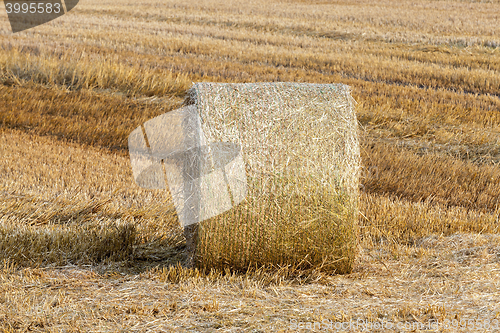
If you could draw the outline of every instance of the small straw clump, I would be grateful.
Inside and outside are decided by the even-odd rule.
[[[355,258],[358,209],[358,179],[360,154],[356,118],[349,86],[341,84],[260,83],[251,84],[200,83],[193,85],[186,103],[195,105],[200,115],[203,130],[208,142],[231,142],[241,146],[247,179],[247,190],[245,199],[229,211],[199,223],[196,250],[197,265],[208,270],[212,268],[243,270],[256,266],[289,266],[301,269],[316,269],[329,272],[350,273]]]

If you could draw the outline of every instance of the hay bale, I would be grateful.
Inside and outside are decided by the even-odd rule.
[[[226,142],[240,144],[248,180],[246,198],[231,210],[200,223],[197,248],[198,262],[203,267],[225,267],[244,269],[250,265],[277,265],[292,264],[305,268],[320,267],[324,270],[345,273],[351,270],[355,254],[358,200],[359,147],[356,118],[349,87],[341,84],[260,83],[254,84],[198,83],[193,86],[189,93],[188,103],[196,106],[201,119],[201,127],[207,142]]]
[[[356,119],[349,87],[340,84],[259,83],[253,84],[197,83],[189,92],[185,107],[152,119],[136,130],[128,137],[134,176],[139,185],[149,188],[169,188],[181,223],[185,228],[187,243],[197,255],[195,261],[203,268],[218,268],[245,269],[254,265],[291,265],[301,268],[314,268],[341,273],[350,272],[355,254],[358,201],[359,148]]]

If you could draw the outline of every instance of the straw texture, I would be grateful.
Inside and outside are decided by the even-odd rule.
[[[250,265],[292,265],[305,268],[320,268],[341,273],[350,271],[355,254],[358,199],[359,147],[356,118],[349,87],[341,84],[262,83],[248,84],[211,83],[198,83],[191,88],[186,104],[195,104],[200,115],[202,130],[208,142],[225,142],[238,144],[241,148],[246,170],[248,188],[246,198],[230,211],[200,223],[197,250],[197,262],[204,267],[227,267],[244,269]]]

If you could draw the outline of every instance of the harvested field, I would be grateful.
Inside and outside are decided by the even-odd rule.
[[[499,296],[500,248],[499,227],[500,203],[500,1],[351,1],[230,1],[99,1],[80,2],[69,14],[42,26],[12,35],[5,12],[0,11],[0,263],[0,331],[232,331],[296,331],[294,324],[321,322],[365,321],[422,324],[432,320],[500,320]],[[228,82],[271,82],[282,81],[350,84],[360,126],[362,165],[358,255],[351,275],[327,275],[314,269],[298,270],[293,267],[252,269],[247,272],[201,271],[183,268],[183,236],[168,191],[140,189],[133,181],[127,149],[127,135],[145,121],[179,107],[193,81]],[[469,326],[436,331],[496,331]],[[394,328],[377,331],[412,331]]]

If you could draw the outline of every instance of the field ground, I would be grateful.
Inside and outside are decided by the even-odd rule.
[[[162,1],[85,1],[56,21],[12,36],[4,11],[0,20],[0,261],[0,331],[291,331],[290,322],[361,320],[424,323],[431,319],[500,319],[500,240],[499,236],[500,192],[500,1],[493,1],[324,1]],[[126,146],[128,134],[142,122],[179,106],[192,81],[241,82],[276,81],[339,82],[351,85],[360,123],[363,162],[359,254],[353,273],[331,277],[312,270],[304,274],[289,269],[252,271],[245,274],[222,272],[202,273],[181,267],[183,237],[167,192],[142,190],[133,183]]]

